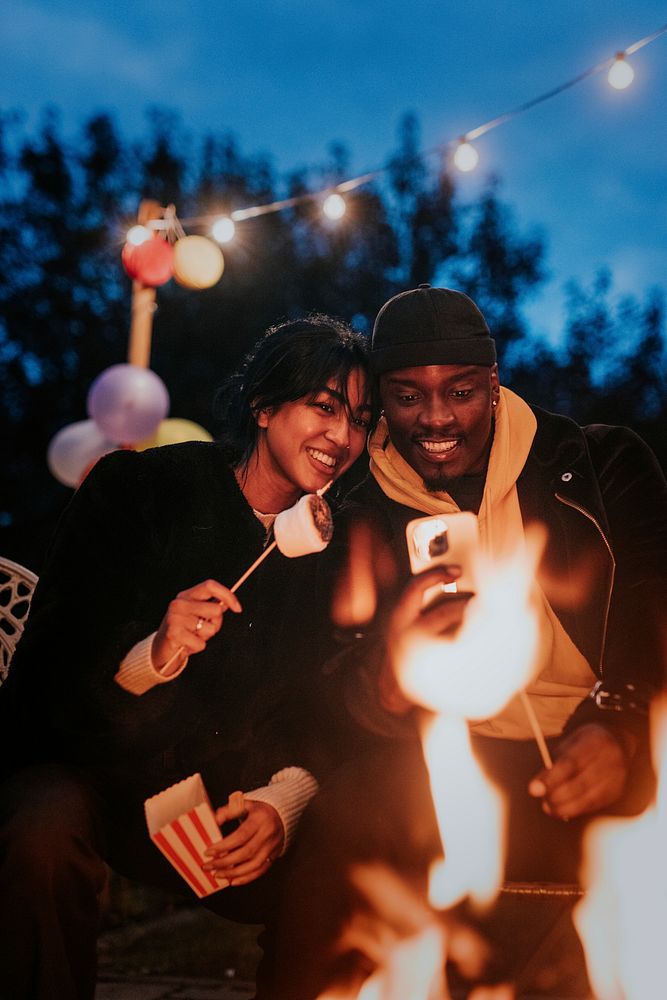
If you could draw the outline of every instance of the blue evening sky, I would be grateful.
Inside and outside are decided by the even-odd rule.
[[[381,166],[396,144],[397,125],[405,112],[414,111],[421,121],[423,149],[438,145],[558,85],[666,24],[667,5],[656,0],[433,0],[216,0],[138,0],[3,0],[0,109],[23,108],[33,123],[48,102],[61,110],[66,131],[73,133],[86,116],[103,109],[113,113],[126,136],[144,132],[144,110],[153,104],[177,110],[193,138],[207,130],[235,132],[245,154],[268,152],[280,171],[324,162],[330,142],[340,140],[349,148],[353,173]],[[549,283],[528,309],[534,331],[551,334],[562,327],[562,286],[571,276],[588,285],[600,264],[610,265],[618,292],[631,292],[642,298],[651,286],[667,287],[667,33],[634,55],[635,82],[626,92],[612,91],[601,73],[491,132],[478,142],[481,163],[473,175],[458,175],[460,198],[474,197],[489,171],[501,176],[503,198],[511,203],[523,228],[542,225],[548,239]]]

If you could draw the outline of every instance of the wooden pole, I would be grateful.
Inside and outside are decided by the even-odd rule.
[[[153,319],[156,307],[156,289],[135,280],[132,286],[131,321],[128,350],[128,363],[146,368],[150,366],[151,343]],[[164,209],[158,202],[146,199],[141,201],[138,212],[137,221],[139,225],[146,225],[152,219],[162,218],[164,214]]]

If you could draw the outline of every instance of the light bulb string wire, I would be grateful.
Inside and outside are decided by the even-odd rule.
[[[620,50],[613,56],[601,61],[561,84],[460,135],[457,139],[441,143],[413,156],[402,159],[401,163],[406,166],[423,158],[437,155],[441,157],[448,154],[461,143],[474,141],[493,129],[505,124],[535,107],[555,97],[610,67],[621,56],[632,55],[667,32],[667,23],[652,33]],[[333,193],[344,194],[376,180],[392,168],[392,162],[354,177],[318,190],[308,192],[260,205],[232,210],[228,216],[234,223],[281,211],[312,201],[320,200]],[[221,217],[222,213],[179,219],[153,219],[146,225],[156,230],[173,228],[174,221],[181,230],[183,226],[198,226],[209,225]]]
[[[667,31],[667,23],[652,34],[634,43],[630,46],[611,57],[605,59],[569,80],[530,100],[476,128],[465,133],[463,137],[466,141],[472,141],[494,128],[499,126],[540,104],[557,96],[587,79],[609,68],[617,59],[619,55],[630,55],[659,37]]]

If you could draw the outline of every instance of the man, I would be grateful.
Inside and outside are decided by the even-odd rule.
[[[411,580],[404,526],[415,517],[469,510],[478,515],[482,549],[495,561],[522,545],[527,527],[538,522],[547,532],[535,587],[541,670],[526,691],[554,758],[552,768],[543,767],[526,712],[516,698],[495,717],[472,726],[475,753],[509,800],[507,879],[575,882],[578,872],[581,835],[586,819],[601,812],[629,813],[644,808],[652,790],[647,748],[647,708],[652,694],[664,684],[667,541],[667,484],[650,449],[627,427],[584,426],[532,406],[500,385],[493,338],[479,309],[463,292],[423,285],[395,296],[380,310],[373,331],[371,365],[377,380],[383,414],[370,442],[370,476],[356,491],[347,518],[368,521],[381,544],[390,546],[398,566],[398,587],[388,591],[365,637],[339,657],[336,668],[351,715],[362,725],[389,738],[380,749],[349,764],[315,805],[291,883],[295,894],[284,922],[283,959],[292,969],[289,994],[293,1000],[313,996],[343,972],[335,959],[335,941],[360,900],[345,882],[352,862],[383,860],[423,888],[429,863],[441,852],[413,711],[394,679],[406,638],[454,631],[465,616],[466,599],[449,600],[423,612],[423,596],[431,586],[455,580],[458,567],[430,571]],[[307,909],[307,932],[299,918],[300,882],[319,906]]]

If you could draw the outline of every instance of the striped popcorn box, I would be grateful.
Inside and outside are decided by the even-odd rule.
[[[221,840],[222,836],[200,774],[196,773],[145,801],[144,808],[149,833],[154,843],[200,898],[211,894],[229,885],[228,881],[202,869],[203,863],[207,860],[204,853],[209,846]]]

